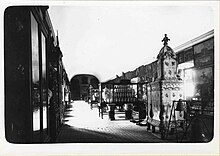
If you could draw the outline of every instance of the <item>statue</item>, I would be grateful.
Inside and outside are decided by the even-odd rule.
[[[163,45],[165,46],[169,43],[167,42],[171,40],[167,37],[167,34],[165,34],[165,36],[162,41],[163,43],[164,41]]]

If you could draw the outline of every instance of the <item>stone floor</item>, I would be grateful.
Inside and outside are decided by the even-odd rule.
[[[115,120],[111,121],[106,113],[102,120],[98,114],[98,108],[91,109],[89,104],[83,101],[73,101],[70,105],[66,111],[63,125],[59,134],[56,141],[58,143],[156,143],[171,142],[167,140],[161,140],[160,136],[158,132],[154,133],[147,131],[147,126],[139,126],[134,123],[130,122],[130,120],[125,120],[125,116],[124,113],[116,113]]]

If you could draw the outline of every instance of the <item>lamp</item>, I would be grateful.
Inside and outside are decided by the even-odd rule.
[[[179,114],[181,118],[182,116],[182,111],[184,111],[184,109],[182,99],[178,99],[180,100],[178,102],[175,110],[178,111],[179,111]]]

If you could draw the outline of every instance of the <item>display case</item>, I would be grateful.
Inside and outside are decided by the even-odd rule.
[[[97,89],[91,89],[90,95],[91,103],[98,103],[99,99],[99,90]]]
[[[91,108],[92,110],[94,105],[98,105],[99,101],[100,95],[99,89],[95,89],[91,87],[90,86],[90,91],[89,92],[90,96],[89,97],[89,101]]]
[[[144,103],[147,102],[146,97],[146,92],[144,92],[144,90],[146,91],[146,83],[142,82],[143,83],[133,83],[129,81],[131,80],[122,80],[118,83],[101,83],[100,88],[100,101],[99,112],[102,118],[103,116],[103,111],[102,111],[104,107],[109,107],[109,118],[114,121],[115,109],[119,111],[124,111],[125,113],[125,118],[127,119],[131,119],[132,117],[132,111],[136,111],[141,112],[145,111],[146,112],[145,106],[148,106]],[[141,114],[145,114],[147,113],[143,113]]]
[[[110,104],[114,103],[117,106],[122,106],[126,103],[131,103],[135,105],[136,105],[139,103],[143,102],[144,98],[143,99],[144,90],[143,92],[144,85],[147,83],[133,83],[128,80],[121,80],[120,83],[101,83],[101,103],[104,104]]]
[[[189,101],[190,103],[190,111],[193,115],[196,112],[206,117],[214,117],[214,101],[208,100],[201,100],[200,98],[194,97],[195,98],[191,98],[193,99]]]

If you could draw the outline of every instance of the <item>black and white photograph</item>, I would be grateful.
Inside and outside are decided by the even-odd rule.
[[[0,146],[1,150],[0,155],[63,155],[90,155],[116,155],[183,154],[219,154],[219,72],[219,1],[97,1],[36,1],[30,2],[26,1],[14,3],[10,2],[2,2],[1,10],[2,20],[1,28],[2,32],[1,52],[1,97]]]

